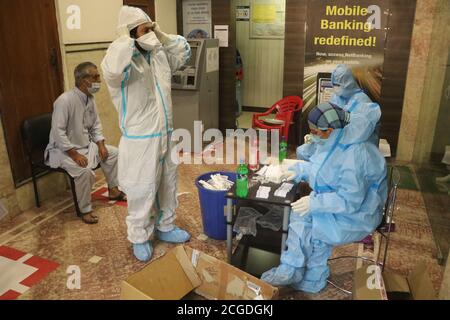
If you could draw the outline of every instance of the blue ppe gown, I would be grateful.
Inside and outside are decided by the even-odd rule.
[[[348,140],[362,142],[369,141],[378,147],[379,139],[381,111],[379,104],[371,102],[371,100],[358,85],[350,69],[345,65],[338,65],[332,74],[332,82],[339,88],[331,98],[330,102],[350,113],[350,124],[345,127],[343,135],[344,140]],[[316,148],[316,143],[305,144],[297,148],[297,159],[308,161],[314,153]]]
[[[312,293],[320,292],[325,286],[329,274],[328,259],[331,255],[333,247],[362,240],[380,225],[382,218],[382,209],[387,197],[386,168],[386,162],[376,146],[371,143],[346,140],[344,129],[336,129],[325,144],[316,144],[316,149],[309,162],[300,163],[291,168],[296,174],[296,182],[307,181],[313,190],[310,195],[310,208],[309,213],[302,217],[295,213],[291,213],[287,243],[287,250],[282,253],[280,266],[263,274],[262,279],[270,284],[278,286],[291,285],[294,289]]]

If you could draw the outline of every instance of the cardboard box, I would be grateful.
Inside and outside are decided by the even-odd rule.
[[[152,262],[140,271],[130,277],[122,283],[121,299],[126,300],[178,300],[182,299],[191,300],[268,300],[276,298],[278,290],[266,283],[226,263],[199,251],[183,246],[178,246],[167,253],[162,257]]]
[[[419,263],[412,271],[408,277],[405,277],[385,270],[381,275],[381,268],[375,265],[365,266],[356,270],[354,274],[353,295],[353,300],[433,300],[437,299],[432,283],[427,272],[427,265],[424,263]]]

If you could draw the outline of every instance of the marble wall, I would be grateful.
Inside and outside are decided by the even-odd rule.
[[[0,130],[1,128],[0,137],[0,201],[4,206],[8,212],[9,215],[14,216],[21,212],[18,203],[15,192],[12,175],[10,167],[10,163],[8,155],[4,138],[3,124],[0,121]]]
[[[427,160],[431,150],[443,86],[445,75],[445,66],[450,43],[449,39],[448,22],[450,18],[449,0],[417,0],[415,23],[413,31],[412,42],[405,96],[397,155],[397,160],[402,161],[419,163]]]
[[[2,216],[3,219],[11,219],[27,209],[35,206],[34,190],[31,182],[28,183],[16,189],[14,184],[7,150],[4,138],[2,123],[0,121],[0,202],[3,204],[7,211],[6,215]],[[53,173],[39,179],[37,183],[41,200],[44,201],[55,195],[55,190],[64,190],[67,188],[68,184],[64,175],[57,173]]]

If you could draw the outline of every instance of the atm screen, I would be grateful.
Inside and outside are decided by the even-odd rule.
[[[193,76],[188,76],[187,81],[187,85],[194,86],[195,84],[195,77]]]
[[[197,59],[197,47],[191,47],[191,57],[187,63],[186,66],[193,67],[195,68],[196,61]]]

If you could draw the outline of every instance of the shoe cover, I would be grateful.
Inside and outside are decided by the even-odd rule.
[[[168,242],[171,243],[184,243],[190,240],[190,234],[186,231],[180,228],[176,227],[173,230],[166,232],[157,231],[157,237],[162,241]]]
[[[286,264],[281,264],[281,265],[266,272],[261,276],[261,280],[265,281],[267,283],[273,286],[284,286],[299,282],[303,279],[302,278],[303,272],[300,271],[296,272],[297,269],[301,269],[304,270],[304,268],[296,268]]]
[[[144,242],[146,243],[138,244],[133,244],[133,251],[135,256],[139,261],[146,262],[150,261],[152,256],[153,250],[152,246],[151,246],[150,242]]]

